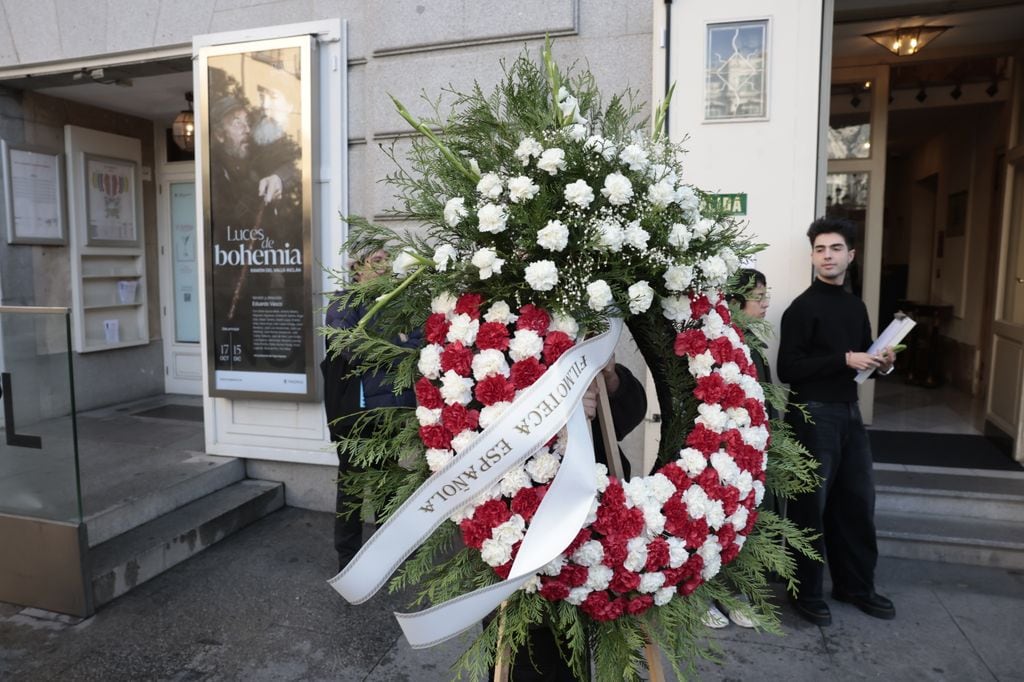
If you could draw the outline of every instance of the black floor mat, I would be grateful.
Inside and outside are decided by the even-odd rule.
[[[868,430],[874,461],[893,464],[1020,471],[1024,468],[984,436],[964,434],[949,434]]]
[[[199,406],[170,404],[138,412],[132,413],[134,416],[158,418],[179,420],[201,422],[203,421],[203,408]]]

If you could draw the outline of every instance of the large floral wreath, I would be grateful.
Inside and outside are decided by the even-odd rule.
[[[623,317],[654,378],[663,423],[656,472],[621,482],[595,464],[597,500],[573,541],[505,604],[502,618],[488,626],[458,664],[473,676],[482,675],[501,646],[517,651],[527,645],[529,628],[544,621],[561,634],[567,660],[582,675],[590,646],[600,680],[635,676],[642,667],[641,643],[655,641],[676,670],[699,654],[700,617],[713,597],[730,602],[737,591],[748,596],[763,628],[777,629],[775,613],[767,598],[766,571],[792,577],[792,560],[781,544],[809,551],[804,535],[769,510],[758,509],[767,488],[784,497],[813,485],[812,467],[781,424],[768,422],[764,400],[782,402],[780,391],[758,383],[744,329],[750,322],[729,309],[724,296],[742,258],[758,250],[739,226],[709,209],[702,192],[683,181],[680,147],[659,136],[665,106],[655,111],[652,136],[631,122],[638,111],[628,96],[615,96],[604,106],[588,72],[571,78],[556,68],[546,48],[542,67],[524,55],[513,63],[494,95],[456,93],[452,115],[423,123],[395,102],[417,132],[405,167],[388,178],[401,192],[401,214],[424,227],[406,235],[352,217],[348,248],[361,252],[386,245],[398,252],[393,275],[348,288],[340,303],[371,308],[357,329],[333,331],[332,347],[361,357],[360,370],[391,371],[397,391],[415,387],[418,408],[369,411],[342,445],[359,468],[344,481],[359,506],[386,520],[434,472],[442,471],[560,358],[583,339],[605,330],[610,317]],[[566,445],[563,432],[451,515],[392,578],[392,588],[417,587],[417,605],[437,604],[506,576],[557,471]],[[409,351],[386,340],[415,327],[424,331],[423,349]],[[465,547],[450,552],[457,531]]]

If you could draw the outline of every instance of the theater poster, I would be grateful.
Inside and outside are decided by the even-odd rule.
[[[312,287],[312,147],[312,39],[308,36],[202,48],[199,52],[200,86],[199,142],[202,160],[208,363],[211,396],[317,400],[313,371],[315,334]]]

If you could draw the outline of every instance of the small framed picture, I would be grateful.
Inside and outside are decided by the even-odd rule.
[[[91,246],[114,246],[129,247],[139,245],[139,235],[138,166],[134,161],[84,154],[84,178],[79,180],[85,183],[86,213],[86,245]]]
[[[706,29],[705,96],[705,122],[768,119],[767,69],[768,55],[768,19],[752,21],[708,24]]]
[[[65,192],[63,165],[63,154],[34,147],[12,144],[0,140],[0,152],[2,160],[8,244],[34,244],[61,245],[66,243]]]

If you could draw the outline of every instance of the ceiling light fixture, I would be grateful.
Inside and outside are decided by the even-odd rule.
[[[917,54],[928,44],[951,27],[945,26],[912,26],[865,34],[864,36],[898,56],[906,56]]]
[[[172,124],[172,134],[175,144],[181,149],[188,152],[194,152],[194,146],[195,128],[193,106],[193,95],[192,91],[188,91],[185,95],[188,105],[188,109],[182,111],[177,115]]]

